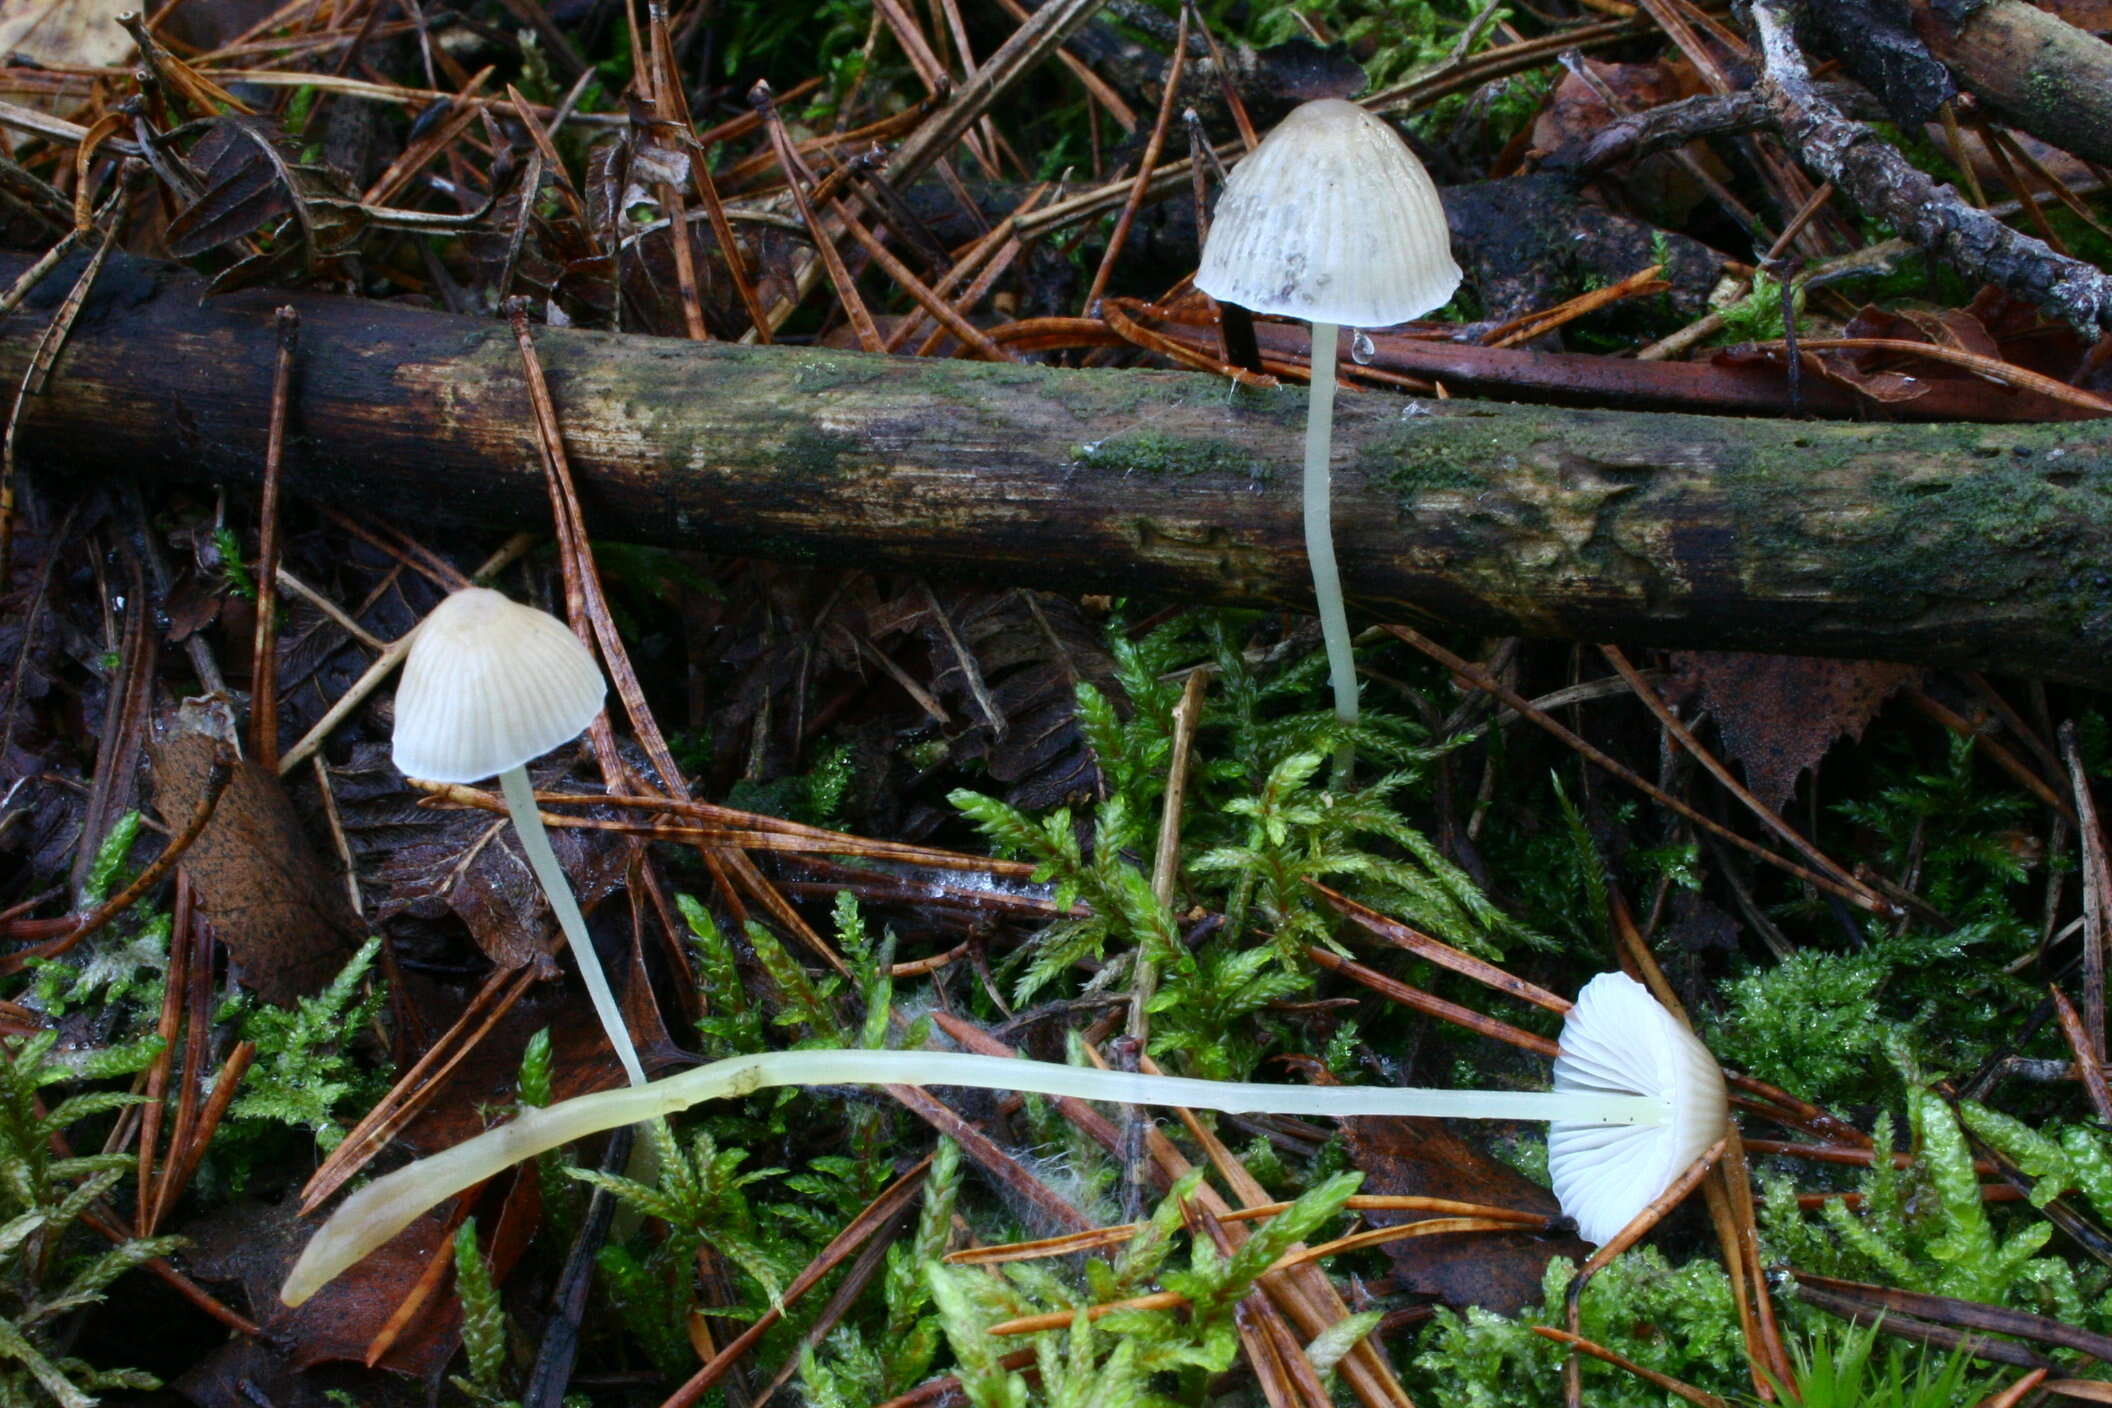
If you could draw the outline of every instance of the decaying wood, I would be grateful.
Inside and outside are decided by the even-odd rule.
[[[2112,685],[2112,430],[2104,422],[2034,425],[1812,423],[1526,407],[1351,395],[1336,412],[1337,541],[1350,591],[1378,618],[1631,643],[1850,655],[1973,666]],[[595,534],[768,557],[1207,601],[1301,603],[1308,588],[1296,493],[1303,391],[1247,391],[1195,374],[1138,370],[1085,371],[879,357],[822,349],[755,348],[545,328],[536,338]],[[202,282],[179,269],[121,262],[109,268],[21,429],[20,454],[53,495],[83,472],[249,485],[259,480],[275,352],[273,309],[291,300],[304,322],[283,470],[288,492],[406,518],[444,546],[444,525],[535,526],[548,516],[519,356],[504,324],[329,296],[244,293],[201,303]],[[20,378],[48,313],[33,303],[0,321],[0,378]],[[28,261],[0,257],[0,281]]]
[[[2088,161],[2112,162],[2112,45],[2025,0],[1982,0],[1978,3],[1917,4],[1917,28],[1933,54],[1949,66],[1960,82],[2004,119]]]

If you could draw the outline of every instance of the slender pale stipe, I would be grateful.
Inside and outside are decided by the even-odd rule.
[[[1111,1071],[966,1053],[893,1050],[801,1050],[733,1057],[647,1084],[609,1090],[522,1112],[512,1121],[378,1179],[350,1195],[305,1247],[280,1293],[287,1305],[296,1305],[442,1201],[550,1148],[610,1129],[672,1114],[708,1100],[746,1095],[763,1088],[788,1085],[909,1084],[1027,1091],[1113,1103],[1172,1106],[1237,1113],[1269,1112],[1332,1117],[1372,1116],[1596,1121],[1637,1126],[1659,1125],[1674,1116],[1668,1100],[1653,1095],[1242,1084]]]
[[[1335,700],[1336,717],[1345,724],[1355,724],[1359,714],[1358,691],[1351,645],[1351,635],[1340,583],[1331,522],[1330,467],[1331,434],[1335,396],[1338,328],[1334,323],[1314,322],[1311,328],[1311,372],[1302,481],[1303,527]]]
[[[590,999],[631,1086],[641,1086],[647,1081],[623,1016],[593,944],[582,913],[556,857],[537,808],[532,785],[524,766],[515,766],[499,774],[502,793],[524,853],[575,956]]]

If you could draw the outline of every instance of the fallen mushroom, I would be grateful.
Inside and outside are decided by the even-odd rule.
[[[1211,225],[1194,285],[1214,298],[1259,313],[1298,318],[1311,323],[1311,369],[1302,492],[1305,537],[1339,721],[1353,725],[1359,713],[1351,640],[1332,537],[1329,468],[1339,327],[1390,327],[1448,303],[1462,276],[1451,255],[1445,214],[1430,176],[1388,124],[1350,101],[1326,99],[1300,105],[1233,169]],[[1348,758],[1346,746],[1336,765],[1339,782]]]
[[[525,763],[576,738],[600,712],[606,685],[591,654],[571,630],[554,617],[485,588],[469,588],[450,595],[426,617],[409,651],[395,701],[392,759],[403,775],[436,782],[469,783],[496,776],[523,850],[574,955],[593,1005],[631,1085],[645,1085],[644,1072],[563,870],[556,859],[538,811]]]
[[[1580,992],[1565,1021],[1553,1082],[1556,1091],[1589,1094],[1650,1091],[1665,1097],[1670,1117],[1655,1126],[1621,1126],[1563,1118],[1551,1124],[1548,1141],[1550,1177],[1564,1212],[1577,1222],[1580,1236],[1595,1245],[1606,1244],[1727,1131],[1728,1105],[1722,1070],[1701,1042],[1636,980],[1621,972],[1596,975]]]
[[[958,1052],[854,1049],[780,1051],[732,1057],[642,1086],[604,1091],[521,1112],[510,1122],[375,1180],[349,1196],[309,1241],[281,1289],[282,1301],[295,1307],[438,1203],[534,1155],[595,1133],[675,1113],[698,1103],[784,1085],[902,1084],[974,1087],[1067,1096],[1111,1103],[1332,1117],[1374,1116],[1550,1120],[1561,1130],[1646,1135],[1669,1129],[1668,1141],[1601,1142],[1582,1150],[1591,1167],[1581,1186],[1567,1178],[1550,1146],[1557,1188],[1583,1186],[1589,1197],[1581,1211],[1564,1201],[1564,1211],[1599,1225],[1606,1181],[1630,1180],[1647,1204],[1682,1170],[1676,1155],[1712,1119],[1719,1134],[1726,1115],[1720,1072],[1712,1087],[1694,1062],[1715,1066],[1698,1042],[1629,979],[1612,973],[1593,980],[1565,1021],[1556,1090],[1545,1092],[1245,1084],[1119,1072]],[[1642,1014],[1620,984],[1630,984],[1657,1017]]]

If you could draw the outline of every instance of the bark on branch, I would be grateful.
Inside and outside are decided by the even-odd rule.
[[[1335,436],[1337,540],[1349,589],[1376,617],[1592,640],[1861,656],[1968,665],[2112,686],[2112,422],[2052,425],[1863,425],[1584,411],[1365,394],[1339,406]],[[596,534],[791,559],[1210,601],[1302,603],[1307,589],[1296,492],[1303,391],[1239,392],[1198,374],[1131,370],[1082,372],[544,330],[537,339]],[[328,296],[294,295],[304,330],[283,461],[291,491],[404,519],[441,547],[449,525],[537,526],[548,513],[517,352],[503,324]],[[113,261],[68,341],[46,393],[28,401],[17,451],[52,486],[79,472],[251,483],[262,471],[280,293],[239,294],[200,305],[201,281],[179,270]],[[19,379],[49,311],[32,306],[0,320],[0,378]],[[0,284],[27,262],[0,256]]]

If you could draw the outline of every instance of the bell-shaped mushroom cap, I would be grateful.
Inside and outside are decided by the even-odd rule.
[[[1290,114],[1231,173],[1211,225],[1195,285],[1213,297],[1257,312],[1354,327],[1385,327],[1421,316],[1448,302],[1462,277],[1450,251],[1446,217],[1431,178],[1399,136],[1381,120],[1349,101],[1329,99],[1305,103]]]
[[[599,713],[606,686],[592,655],[565,624],[545,612],[512,601],[497,591],[472,587],[451,595],[430,613],[409,650],[395,701],[393,760],[404,775],[439,782],[475,782],[501,774],[578,737]]]
[[[1647,1095],[1663,1098],[1669,1106],[1666,1123],[1647,1127],[1554,1121],[1549,1132],[1549,1170],[1562,1210],[1577,1222],[1581,1237],[1597,1246],[1610,1240],[1727,1131],[1728,1107],[1722,1071],[1703,1044],[1638,982],[1621,972],[1600,973],[1583,988],[1565,1021],[1553,1074],[1554,1089]]]

